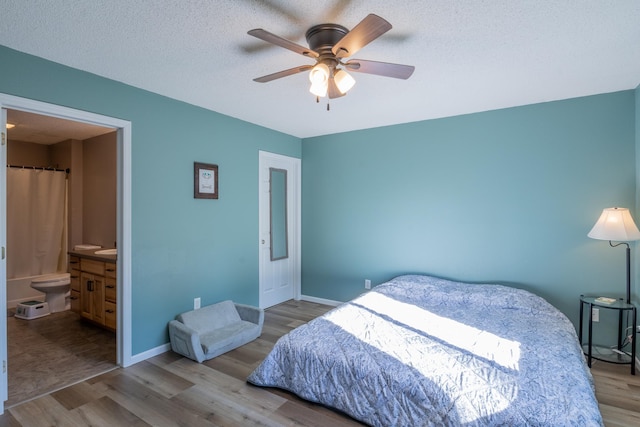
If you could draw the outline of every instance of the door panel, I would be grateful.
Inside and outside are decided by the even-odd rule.
[[[300,200],[299,194],[300,186],[300,159],[268,153],[261,151],[259,165],[259,213],[260,289],[259,304],[261,308],[266,308],[291,299],[298,299],[300,292]],[[277,249],[278,256],[274,256],[271,245],[274,240],[271,232],[272,224],[286,224],[286,230],[280,230],[280,237],[286,239],[286,252],[281,248]],[[279,203],[286,202],[286,212],[283,216],[281,210],[274,207],[271,203]],[[272,213],[279,214],[277,220],[272,220]],[[279,196],[271,198],[272,191]],[[286,191],[286,197],[282,197],[282,191]],[[282,180],[286,176],[285,186]],[[281,229],[277,226],[274,231]],[[287,218],[284,222],[280,218]],[[276,238],[276,242],[281,240]]]

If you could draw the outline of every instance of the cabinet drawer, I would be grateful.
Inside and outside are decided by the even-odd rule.
[[[105,272],[105,263],[103,262],[87,259],[81,259],[81,271],[99,275],[104,276]]]
[[[80,271],[75,269],[72,269],[70,273],[70,287],[72,291],[80,292]]]
[[[116,282],[115,278],[107,277],[105,279],[105,299],[106,301],[110,301],[114,303],[117,301],[117,293]]]
[[[117,274],[116,265],[115,263],[105,263],[105,275],[106,277],[110,277],[115,279]]]
[[[80,269],[80,258],[76,256],[70,256],[69,259],[69,269],[70,271],[74,269]]]
[[[116,320],[117,316],[116,309],[116,304],[109,302],[105,302],[105,311],[104,322],[105,326],[111,329],[116,330]]]

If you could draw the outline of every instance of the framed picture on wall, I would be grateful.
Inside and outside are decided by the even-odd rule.
[[[218,199],[218,166],[213,164],[209,164],[197,162],[194,162],[194,198],[213,199]]]

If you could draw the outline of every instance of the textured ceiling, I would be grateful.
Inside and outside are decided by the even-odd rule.
[[[250,0],[109,0],[45,0],[41,1],[4,1],[1,7],[0,44],[299,137],[307,137],[428,119],[635,88],[640,82],[640,0],[413,0],[405,1],[371,0],[258,1]],[[312,60],[246,35],[249,29],[261,28],[306,46],[305,31],[314,24],[332,22],[351,28],[371,12],[388,20],[394,28],[358,52],[355,58],[415,65],[416,69],[409,81],[355,73],[357,83],[347,96],[332,101],[328,112],[325,101],[318,104],[310,93],[306,72],[267,83],[253,83],[252,78],[300,65],[311,64]]]

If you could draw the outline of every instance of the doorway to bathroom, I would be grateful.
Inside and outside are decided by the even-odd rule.
[[[117,241],[119,255],[116,260],[118,289],[117,329],[115,334],[78,321],[77,315],[71,311],[57,312],[43,318],[10,323],[5,315],[0,322],[0,355],[4,364],[0,386],[0,414],[6,405],[13,406],[16,402],[7,398],[21,399],[30,396],[10,394],[9,390],[17,386],[22,392],[30,387],[37,396],[37,384],[43,385],[42,393],[54,391],[46,388],[56,387],[53,381],[42,377],[44,371],[32,372],[33,382],[27,385],[24,372],[18,372],[21,366],[36,354],[46,352],[44,342],[53,340],[64,344],[51,351],[50,360],[61,359],[69,376],[67,385],[92,376],[97,373],[94,368],[103,372],[118,366],[127,366],[131,363],[130,340],[130,265],[127,255],[130,250],[130,122],[16,97],[0,94],[1,123],[3,134],[0,172],[1,178],[0,197],[3,201],[0,216],[0,245],[2,250],[0,268],[0,309],[10,314],[17,301],[28,296],[21,296],[17,288],[8,289],[8,272],[16,269],[7,262],[14,252],[10,244],[15,238],[8,238],[16,225],[15,214],[7,216],[8,193],[14,184],[8,182],[8,171],[37,166],[42,174],[50,169],[61,169],[67,177],[74,176],[63,184],[65,225],[63,232],[66,236],[59,256],[54,256],[56,265],[53,269],[67,271],[67,251],[77,244],[85,243],[83,233],[90,240],[105,240],[102,245],[113,248]],[[105,211],[98,202],[90,203],[88,218],[84,216],[80,196],[83,185],[96,188],[96,182],[110,178],[94,173],[99,168],[91,167],[90,173],[83,174],[83,160],[97,164],[105,160],[104,149],[112,151],[113,162],[109,164],[109,174],[113,182],[113,189],[110,219],[105,222]],[[28,341],[30,351],[23,351],[18,360],[13,361],[8,357],[15,346],[12,337],[15,332]],[[83,353],[93,362],[81,368],[75,356]],[[37,159],[44,153],[48,153],[47,165],[41,165]],[[6,122],[16,125],[18,133],[6,128]],[[82,149],[90,146],[88,156],[83,159]],[[78,338],[88,344],[74,343],[73,338]],[[97,198],[110,199],[103,191]],[[90,213],[91,208],[97,209],[97,213]],[[39,346],[36,340],[42,340],[43,345]],[[7,164],[20,168],[6,168]],[[75,363],[79,369],[71,369]]]

